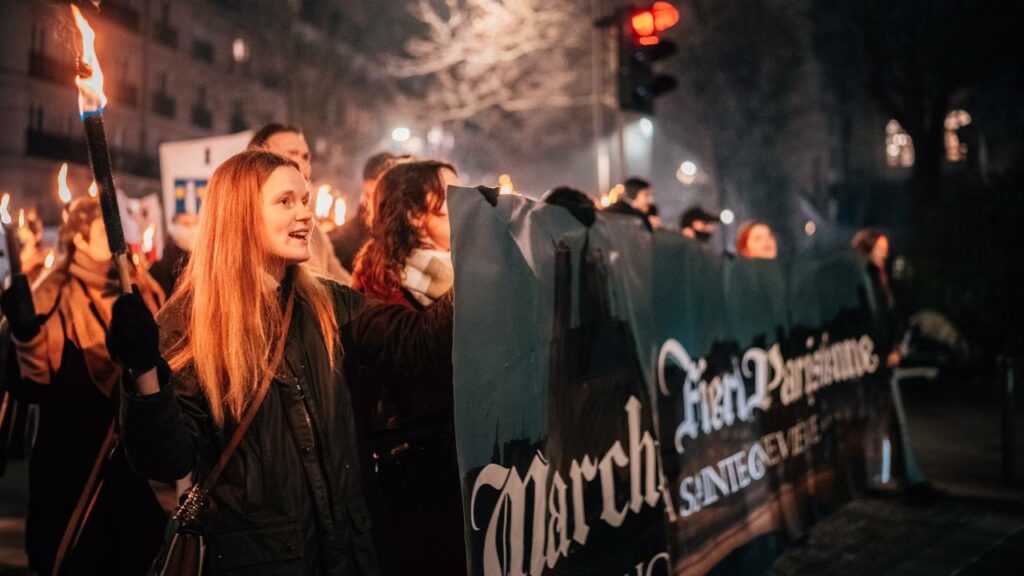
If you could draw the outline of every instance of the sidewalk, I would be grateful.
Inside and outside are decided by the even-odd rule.
[[[956,500],[943,499],[924,507],[911,507],[895,496],[861,498],[849,504],[814,527],[806,540],[785,550],[770,572],[770,576],[884,574],[894,576],[1019,574],[1024,556],[1024,513],[999,511]]]
[[[997,390],[979,390],[977,385],[916,381],[903,384],[903,395],[912,447],[921,471],[939,492],[941,497],[925,506],[909,506],[897,494],[855,500],[814,527],[807,539],[785,550],[768,574],[783,576],[815,574],[845,575],[884,574],[895,576],[938,575],[975,575],[1024,574],[1024,410],[1018,405],[1016,419],[1015,482],[1003,479],[1002,442],[1002,404]]]

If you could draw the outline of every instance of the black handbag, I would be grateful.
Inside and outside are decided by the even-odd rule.
[[[270,387],[274,371],[261,388],[256,398],[249,406],[227,445],[206,480],[195,484],[182,495],[181,502],[169,522],[163,546],[152,566],[149,576],[201,576],[203,569],[205,545],[201,515],[209,507],[208,492],[216,483],[221,473],[239,445]],[[271,367],[275,369],[282,359],[290,324],[294,303],[294,291],[288,298],[281,335],[274,352]]]

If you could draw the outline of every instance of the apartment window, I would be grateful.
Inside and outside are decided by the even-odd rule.
[[[43,131],[44,119],[44,112],[43,107],[32,104],[29,108],[29,129],[36,131]]]
[[[886,133],[886,162],[889,167],[912,167],[914,163],[914,149],[912,140],[910,136],[896,120],[892,119],[887,124],[885,129]]]
[[[193,125],[197,127],[208,129],[212,128],[213,123],[212,112],[209,108],[207,102],[207,92],[205,86],[198,86],[196,94],[196,102],[192,109],[191,120]]]
[[[38,53],[43,53],[45,50],[46,27],[40,24],[34,23],[32,28],[31,51]]]
[[[157,89],[152,98],[152,109],[155,114],[171,119],[175,118],[176,112],[176,104],[174,100],[168,93],[167,89],[169,81],[167,72],[160,72],[157,77]]]
[[[958,109],[949,112],[944,121],[944,141],[946,153],[946,159],[950,162],[961,162],[966,159],[968,151],[968,147],[966,143],[961,141],[959,130],[971,124],[972,120],[970,115],[967,111]]]
[[[209,63],[214,63],[214,46],[210,41],[200,38],[194,38],[192,45],[192,58]]]
[[[230,132],[239,132],[248,129],[248,124],[245,118],[245,114],[243,104],[241,100],[234,100],[232,114],[230,121]]]
[[[170,15],[170,5],[167,1],[161,4],[160,13],[160,18],[156,23],[154,27],[154,35],[159,42],[171,48],[177,48],[178,44],[178,30],[171,24]]]

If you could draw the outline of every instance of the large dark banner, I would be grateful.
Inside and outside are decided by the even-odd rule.
[[[495,207],[474,189],[452,189],[449,196],[456,295],[454,368],[457,436],[471,574],[484,575],[592,574],[634,576],[761,571],[779,548],[882,473],[889,409],[884,334],[872,313],[872,294],[860,264],[846,252],[791,261],[739,261],[715,254],[675,234],[647,232],[636,218],[601,214],[589,229],[563,209],[516,196],[500,196]]]

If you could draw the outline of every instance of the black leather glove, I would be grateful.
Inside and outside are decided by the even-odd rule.
[[[37,318],[27,277],[23,274],[15,274],[12,278],[10,287],[0,295],[0,309],[8,319],[12,334],[17,339],[23,342],[31,341],[40,331],[40,323]]]
[[[120,295],[113,305],[111,320],[106,339],[107,350],[113,361],[127,368],[142,373],[147,372],[155,367],[161,358],[159,348],[159,330],[152,314],[141,297],[138,286],[133,286],[133,293]]]

